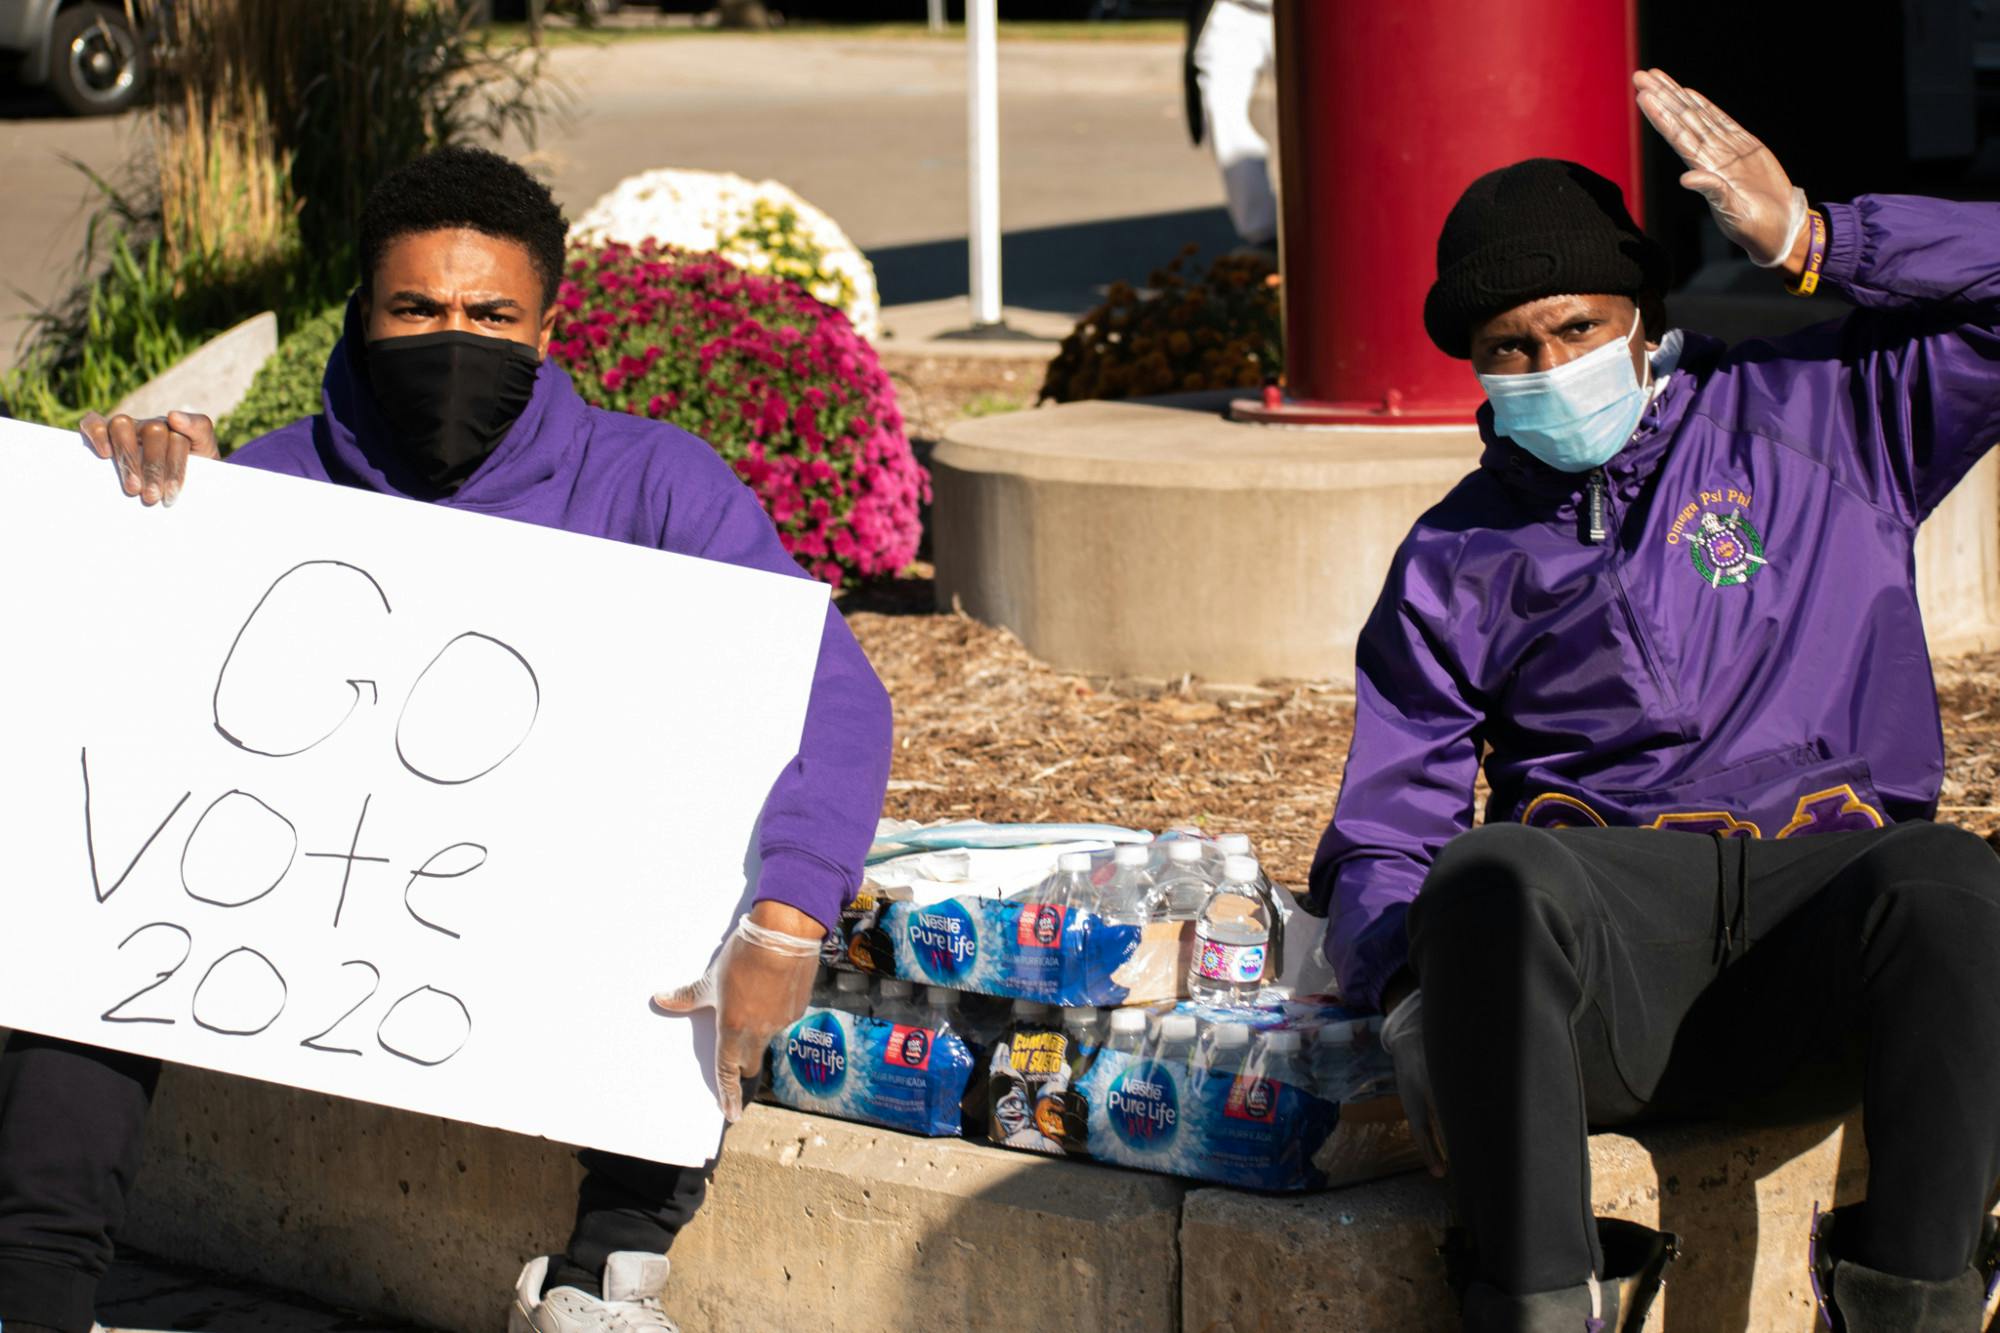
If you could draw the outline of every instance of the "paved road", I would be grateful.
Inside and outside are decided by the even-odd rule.
[[[7,88],[0,92],[0,178],[8,185],[8,202],[0,211],[0,366],[11,365],[28,311],[67,290],[74,277],[89,212],[101,196],[83,172],[64,158],[73,158],[98,173],[117,173],[144,131],[138,118],[75,120],[60,117],[44,100]]]
[[[700,166],[783,180],[835,216],[875,261],[888,303],[930,300],[964,293],[965,143],[963,50],[952,41],[704,34],[554,49],[552,67],[573,98],[572,111],[549,126],[531,153],[568,209],[579,210],[628,173],[654,166]],[[1187,141],[1180,114],[1180,48],[1172,42],[1007,42],[1001,46],[1004,257],[1009,304],[1072,312],[1089,304],[1096,286],[1117,277],[1140,277],[1190,239],[1213,251],[1232,243],[1210,160]],[[134,146],[139,121],[75,121],[57,117],[32,98],[0,99],[0,172],[15,196],[0,218],[0,365],[11,358],[24,311],[63,289],[92,189],[62,155],[113,171]]]

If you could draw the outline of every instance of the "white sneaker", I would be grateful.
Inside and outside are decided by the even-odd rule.
[[[666,1255],[626,1250],[609,1255],[602,1279],[603,1298],[592,1297],[572,1287],[558,1287],[542,1295],[550,1260],[545,1256],[529,1261],[518,1280],[508,1322],[509,1333],[679,1333],[677,1326],[667,1315],[660,1300],[671,1268]]]

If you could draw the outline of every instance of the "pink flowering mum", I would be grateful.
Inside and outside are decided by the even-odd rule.
[[[673,422],[706,440],[757,495],[789,552],[806,571],[838,588],[849,580],[893,574],[914,559],[920,535],[919,506],[930,497],[930,480],[912,453],[890,381],[871,347],[840,313],[789,281],[745,272],[716,255],[663,250],[646,241],[636,248],[616,243],[571,255],[549,353],[570,373],[580,395],[595,406]]]

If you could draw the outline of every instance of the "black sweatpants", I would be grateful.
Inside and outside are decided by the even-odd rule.
[[[1424,1042],[1459,1215],[1472,1234],[1479,1277],[1513,1295],[1577,1286],[1601,1265],[1591,1212],[1586,1129],[1654,1118],[1719,1116],[1759,1123],[1805,1122],[1862,1106],[1869,1159],[1868,1205],[1842,1254],[1897,1276],[1937,1280],[1958,1276],[1972,1262],[1990,1192],[2000,1173],[2000,858],[1978,837],[1948,826],[1914,822],[1877,830],[1768,841],[1635,829],[1538,830],[1512,824],[1485,826],[1454,840],[1439,857],[1408,917],[1414,972],[1424,994]]]
[[[92,1325],[96,1286],[113,1258],[112,1234],[121,1223],[141,1157],[144,1122],[159,1070],[159,1062],[17,1032],[0,1055],[0,1327],[18,1321],[85,1333]],[[588,1172],[581,1186],[575,1225],[565,1256],[551,1267],[554,1286],[567,1274],[593,1288],[609,1254],[622,1250],[664,1252],[700,1208],[715,1162],[700,1168],[669,1166],[596,1151],[579,1154]],[[507,1292],[494,1292],[495,1320],[500,1318]]]

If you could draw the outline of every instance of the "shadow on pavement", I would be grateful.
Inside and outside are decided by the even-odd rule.
[[[59,120],[67,118],[67,114],[57,102],[43,90],[29,88],[12,81],[0,81],[0,121],[29,120]]]
[[[1195,243],[1206,260],[1230,250],[1237,242],[1224,209],[1215,207],[1005,232],[1002,239],[1002,280],[1007,305],[1075,315],[1097,304],[1106,285],[1115,279],[1142,284],[1152,270],[1173,259],[1184,246]],[[870,250],[868,257],[875,269],[883,305],[898,305],[964,296],[968,288],[968,243],[963,237]]]

